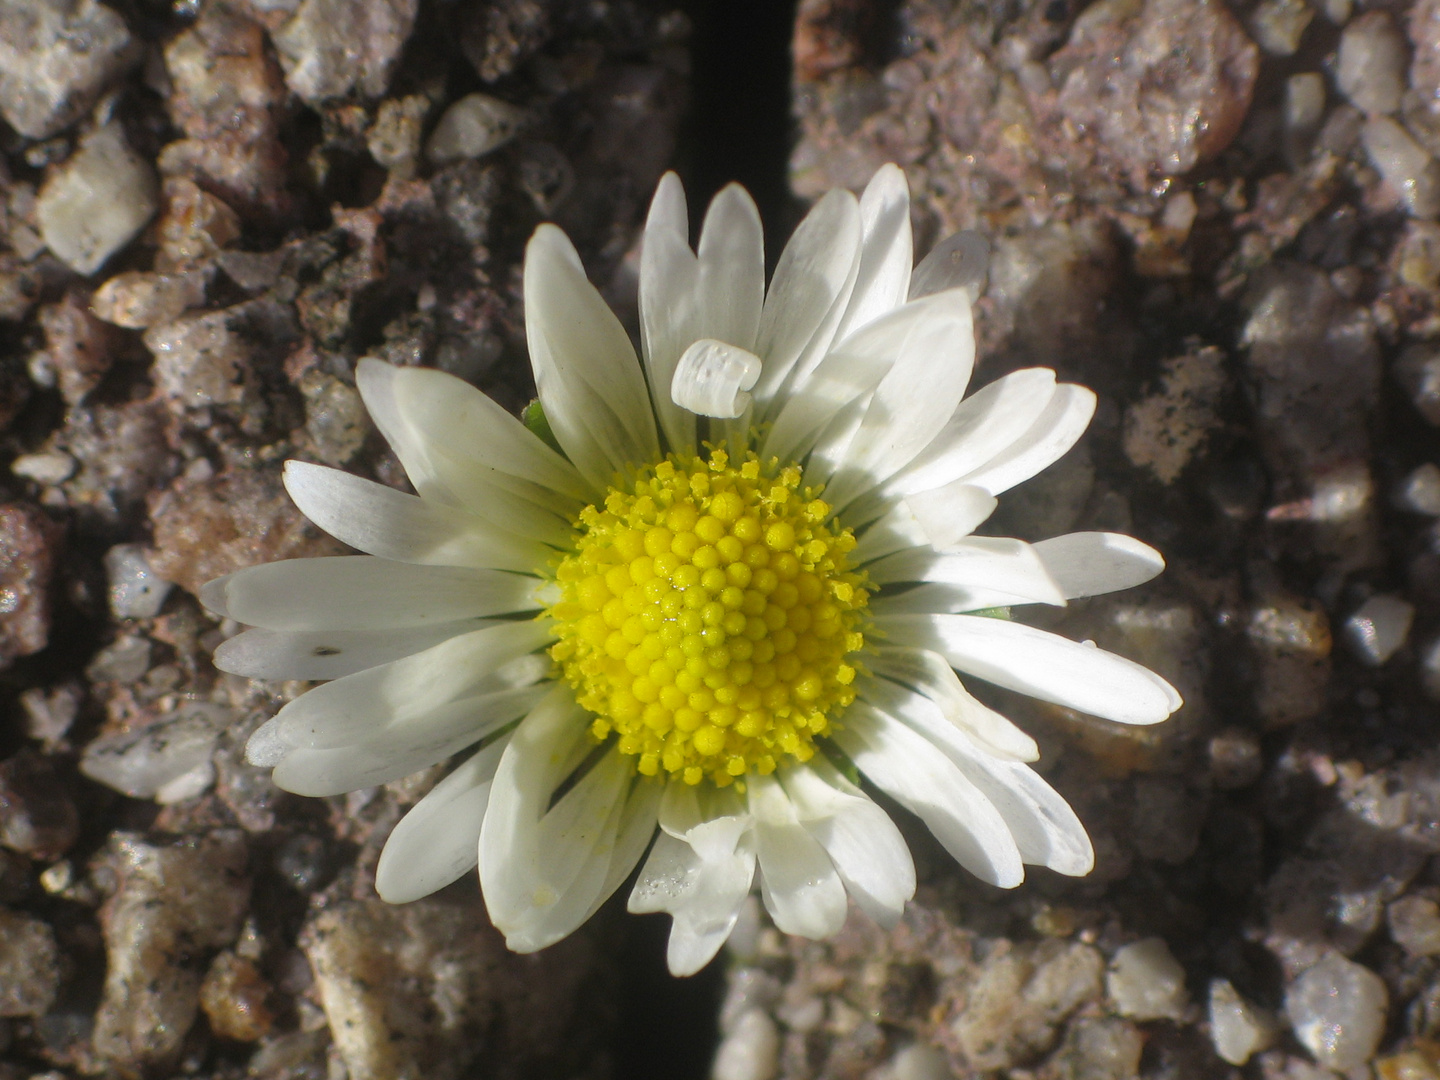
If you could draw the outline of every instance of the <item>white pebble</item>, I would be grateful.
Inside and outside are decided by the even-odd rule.
[[[1179,1019],[1189,1002],[1185,987],[1185,972],[1161,938],[1149,938],[1123,947],[1116,953],[1106,980],[1107,991],[1121,1015],[1141,1020],[1165,1018]]]
[[[1326,93],[1323,77],[1314,71],[1294,75],[1287,79],[1284,110],[1284,122],[1288,134],[1306,138],[1318,130],[1323,119],[1326,101]]]
[[[1341,36],[1337,68],[1337,81],[1340,91],[1358,108],[1373,115],[1394,113],[1399,107],[1404,88],[1403,78],[1409,64],[1404,42],[1388,12],[1372,11],[1351,22]]]
[[[1430,219],[1440,210],[1440,167],[1396,121],[1385,116],[1371,116],[1362,128],[1361,139],[1368,157],[1390,187],[1398,194],[1410,213],[1417,218]]]
[[[1290,56],[1296,52],[1304,31],[1315,14],[1305,0],[1263,0],[1251,15],[1250,25],[1257,42],[1266,53],[1277,56]]]
[[[1384,1032],[1388,1005],[1388,993],[1384,981],[1367,968],[1332,952],[1300,976],[1286,989],[1285,1010],[1297,1038],[1321,1065],[1341,1071],[1360,1068],[1372,1057]]]
[[[68,479],[75,471],[77,461],[69,455],[62,452],[42,452],[18,456],[12,463],[11,470],[15,475],[45,486],[54,486]]]
[[[37,200],[36,213],[42,237],[53,254],[77,273],[91,275],[141,231],[158,208],[157,183],[152,166],[129,149],[119,124],[111,123],[86,136],[78,150],[44,183]]]
[[[171,583],[157,576],[147,561],[142,546],[137,544],[121,544],[110,547],[104,558],[109,584],[109,601],[112,612],[117,618],[151,618],[157,615],[172,587]]]
[[[1210,1035],[1218,1055],[1229,1064],[1242,1066],[1256,1053],[1268,1048],[1275,1040],[1277,1024],[1272,1016],[1243,999],[1227,979],[1215,979],[1210,983],[1209,1006]]]
[[[1415,611],[1413,605],[1393,595],[1382,594],[1370,597],[1344,624],[1344,632],[1353,652],[1365,663],[1377,667],[1389,660],[1404,644],[1409,634]]]
[[[1426,463],[1413,470],[1404,480],[1397,494],[1397,503],[1402,508],[1417,513],[1433,516],[1440,516],[1440,467],[1432,463]]]
[[[900,1049],[891,1059],[872,1074],[872,1080],[953,1080],[955,1074],[951,1070],[944,1054],[939,1050],[925,1043],[915,1042]]]
[[[712,1080],[773,1080],[777,1071],[780,1041],[778,1032],[772,1019],[763,1010],[751,1009],[739,1016],[717,1050],[712,1070]]]
[[[1391,938],[1412,957],[1440,955],[1440,907],[1433,900],[1419,896],[1405,896],[1390,904],[1386,912]]]
[[[81,773],[134,798],[176,801],[199,794],[212,781],[211,755],[217,735],[235,719],[232,710],[216,705],[194,701],[176,713],[139,730],[96,739],[85,748],[80,764]]]
[[[509,142],[523,126],[528,114],[522,109],[483,93],[472,93],[455,102],[442,116],[426,144],[425,155],[432,164],[443,164],[467,158],[479,158]]]

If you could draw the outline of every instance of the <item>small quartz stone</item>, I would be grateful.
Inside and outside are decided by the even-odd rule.
[[[1266,53],[1276,56],[1290,56],[1296,52],[1303,34],[1314,15],[1313,9],[1303,0],[1263,0],[1250,17],[1250,26],[1257,42]]]
[[[218,734],[235,719],[232,709],[204,702],[192,702],[175,713],[139,730],[99,738],[87,746],[79,767],[84,774],[131,797],[156,800],[163,803],[183,801],[204,790],[213,779],[211,756]]]
[[[1352,21],[1342,34],[1338,57],[1337,81],[1340,91],[1358,108],[1372,114],[1389,114],[1398,110],[1404,87],[1404,73],[1409,63],[1404,40],[1387,11],[1372,11]]]
[[[1226,1062],[1238,1066],[1245,1064],[1251,1056],[1267,1048],[1274,1041],[1276,1030],[1274,1018],[1246,1001],[1227,979],[1215,979],[1210,983],[1209,1007],[1210,1034],[1217,1053]]]
[[[1371,116],[1362,128],[1361,139],[1370,161],[1415,217],[1427,219],[1435,217],[1440,208],[1440,165],[1424,150],[1415,141],[1400,124],[1386,116]]]
[[[1344,626],[1345,636],[1355,654],[1368,665],[1378,667],[1391,658],[1403,645],[1408,636],[1415,612],[1413,605],[1395,596],[1382,594],[1371,597],[1353,614],[1347,619]]]
[[[92,275],[115,253],[134,238],[155,213],[158,205],[156,177],[151,165],[130,150],[119,123],[111,123],[87,135],[78,151],[46,181],[38,196],[36,215],[45,244],[64,263],[79,274]]]
[[[118,618],[151,618],[158,614],[172,586],[156,575],[146,559],[143,546],[138,544],[119,544],[107,550],[104,561],[109,581],[109,600],[112,613]]]
[[[51,926],[37,919],[0,907],[0,1017],[42,1016],[49,1012],[57,994],[61,977],[59,950]]]
[[[1332,952],[1298,977],[1286,991],[1285,1010],[1297,1038],[1322,1066],[1345,1072],[1363,1066],[1373,1055],[1384,1032],[1388,1005],[1388,992],[1382,979],[1366,967]]]
[[[1188,1004],[1184,970],[1171,953],[1166,943],[1161,938],[1150,938],[1122,947],[1115,955],[1106,979],[1106,989],[1121,1015],[1143,1020],[1167,1018],[1179,1019]]]
[[[510,141],[520,129],[527,116],[524,110],[486,94],[472,93],[458,100],[445,111],[425,146],[426,157],[432,164],[445,164],[462,159],[482,157]]]
[[[1440,955],[1440,906],[1434,901],[1420,896],[1406,896],[1390,904],[1386,912],[1391,936],[1411,957]]]
[[[75,458],[62,452],[51,451],[22,455],[15,458],[11,465],[11,470],[15,475],[32,481],[43,486],[51,486],[61,483],[73,475],[76,468]]]

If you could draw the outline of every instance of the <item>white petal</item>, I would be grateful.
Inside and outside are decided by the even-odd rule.
[[[758,211],[750,195],[738,184],[729,184],[716,194],[707,210],[699,242],[695,337],[712,337],[753,352],[755,348],[765,293],[763,231]]]
[[[964,288],[974,303],[983,292],[987,279],[991,253],[991,244],[984,235],[974,231],[964,230],[950,235],[936,244],[916,266],[910,277],[909,297],[913,299],[949,288]]]
[[[750,404],[750,395],[746,392],[755,385],[762,367],[759,357],[743,349],[719,340],[707,338],[693,342],[681,357],[676,367],[671,386],[671,396],[674,402],[693,413],[718,418],[734,418],[743,415]]]
[[[569,464],[474,387],[444,372],[414,368],[403,369],[366,357],[357,368],[357,385],[373,418],[398,456],[423,500],[472,513],[503,534],[512,533],[555,546],[566,545],[572,533],[568,522],[583,504],[577,499],[525,478],[504,473],[496,464],[514,459],[521,465],[538,465],[532,471],[570,489],[583,491],[583,481]],[[477,439],[472,432],[478,429],[490,433]]]
[[[1035,543],[1034,549],[1068,600],[1131,588],[1150,580],[1163,571],[1165,563],[1159,552],[1138,540],[1122,534],[1095,532],[1082,532],[1059,536]]]
[[[634,776],[633,763],[613,749],[598,760],[552,807],[552,796],[577,765],[576,755],[589,749],[587,714],[576,705],[569,687],[558,687],[517,729],[497,771],[480,840],[480,873],[482,888],[493,923],[506,935],[508,947],[518,952],[533,952],[559,940],[579,925],[605,896],[616,863],[639,854],[622,834]]]
[[[641,871],[629,901],[629,910],[636,913],[667,911],[674,917],[666,957],[671,974],[681,976],[696,973],[712,959],[730,935],[753,879],[755,860],[753,850],[732,853],[731,858],[706,860],[687,843],[662,832]]]
[[[858,203],[849,192],[836,189],[824,196],[801,222],[780,257],[765,300],[755,351],[766,363],[754,393],[757,402],[767,407],[796,370],[802,379],[827,351],[852,289],[858,269],[861,228]]]
[[[468,513],[434,501],[428,501],[334,469],[291,460],[285,464],[284,481],[291,498],[306,517],[341,542],[372,555],[412,563],[534,572],[544,567],[550,550],[535,542],[500,529]]]
[[[895,359],[893,350],[852,351],[838,348],[830,351],[807,380],[804,393],[789,396],[767,435],[761,457],[775,456],[787,461],[803,459],[820,434],[841,410],[868,397]],[[879,329],[885,329],[892,320],[885,319]],[[862,414],[857,410],[855,417],[856,427]],[[872,336],[867,327],[866,338]]]
[[[624,329],[586,276],[570,241],[553,225],[541,224],[527,246],[524,276],[524,294],[527,338],[539,396],[555,437],[582,475],[598,491],[603,491],[617,473],[658,460],[659,454],[654,415],[640,367]]]
[[[1012,446],[976,471],[965,476],[965,481],[997,495],[1034,476],[1068,452],[1087,428],[1096,406],[1096,395],[1087,388],[1073,384],[1060,384],[1044,411],[1025,434]]]
[[[360,741],[382,728],[422,717],[447,704],[473,695],[497,669],[543,646],[553,636],[543,621],[504,623],[455,637],[420,653],[344,677],[315,688],[283,707],[261,730],[293,747],[334,748]]]
[[[262,628],[248,630],[220,644],[212,660],[219,670],[256,679],[279,680],[287,679],[332,680],[420,652],[454,636],[485,627],[485,621],[467,620],[399,629],[366,630],[280,631]]]
[[[509,690],[450,703],[420,717],[388,725],[358,742],[338,747],[290,749],[277,764],[271,777],[277,786],[297,794],[318,797],[329,796],[391,782],[438,763],[481,740],[527,712],[549,691],[545,686]]]
[[[1042,414],[1056,391],[1054,372],[1048,369],[1021,369],[994,381],[962,401],[942,430],[916,459],[896,476],[892,486],[900,495],[937,488],[977,471],[1024,436]]]
[[[1072,876],[1087,874],[1093,866],[1093,851],[1082,824],[1067,803],[1024,763],[1001,760],[990,754],[961,729],[947,722],[934,701],[894,685],[870,684],[867,694],[879,693],[879,698],[867,698],[883,712],[905,723],[943,752],[1000,812],[1025,863],[1041,865]]]
[[[642,349],[655,409],[671,449],[691,449],[695,443],[695,418],[673,402],[669,392],[676,364],[685,349],[699,335],[695,332],[698,264],[689,244],[688,214],[683,186],[674,172],[666,173],[658,185],[649,210],[641,252],[639,307]]]
[[[472,618],[539,609],[536,578],[498,571],[426,566],[362,556],[344,556],[280,561],[244,569],[207,583],[201,590],[201,602],[214,613],[248,624],[278,630],[362,630],[416,627]]]
[[[841,337],[904,304],[908,294],[913,262],[909,191],[904,172],[895,164],[885,164],[875,173],[859,200],[862,234],[861,257],[856,283],[837,335]]]
[[[966,732],[990,752],[1003,759],[1025,762],[1037,760],[1039,756],[1038,744],[1007,718],[979,702],[964,687],[949,664],[937,653],[919,649],[880,647],[867,659],[875,674],[919,692],[934,702],[946,719]]]
[[[992,884],[1011,889],[1023,880],[1023,861],[1009,830],[995,806],[945,755],[937,753],[934,746],[907,726],[859,700],[847,708],[844,727],[836,731],[834,739],[857,766],[875,784],[922,819],[953,858],[974,875]]]
[[[1073,642],[1053,634],[1009,621],[965,615],[943,614],[876,617],[876,626],[888,635],[887,644],[916,646],[940,653],[956,668],[1011,690],[1121,723],[1144,725],[1162,721],[1183,704],[1178,693],[1162,678],[1138,664],[1090,645]]]
[[[828,761],[817,755],[811,763],[782,769],[779,776],[803,826],[822,844],[849,892],[863,910],[883,926],[892,927],[903,913],[905,903],[913,897],[916,885],[914,866],[908,848],[892,820],[878,805],[847,781]]]
[[[480,831],[489,798],[490,785],[502,753],[509,740],[509,735],[497,738],[457,768],[430,791],[397,823],[382,851],[376,870],[376,889],[382,899],[395,904],[413,901],[441,889],[477,866]]]
[[[909,548],[884,557],[865,568],[875,584],[914,582],[937,582],[964,588],[969,594],[969,610],[1028,603],[1043,603],[1063,606],[1066,600],[1032,546],[1021,541],[1007,538],[971,537],[956,544],[946,553],[926,547]]]
[[[904,502],[916,519],[930,545],[939,550],[947,550],[966,538],[992,514],[998,503],[996,498],[982,488],[960,481],[932,490],[914,493],[905,497]]]
[[[761,875],[762,897],[777,927],[784,932],[816,939],[832,936],[843,926],[846,915],[845,888],[823,846],[800,823],[792,803],[775,777],[758,775],[747,778],[748,805],[755,819],[754,834]]]

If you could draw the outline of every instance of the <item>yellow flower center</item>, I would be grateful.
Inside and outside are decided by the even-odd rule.
[[[549,651],[582,706],[596,714],[591,733],[599,740],[616,734],[620,752],[636,756],[639,773],[676,773],[692,786],[706,778],[724,787],[753,770],[766,775],[787,755],[804,762],[814,754],[813,738],[829,733],[833,713],[854,700],[855,667],[845,659],[862,647],[869,586],[865,576],[849,569],[846,556],[856,545],[852,531],[827,523],[831,508],[801,483],[801,469],[761,463],[753,454],[735,468],[722,447],[705,458],[673,454],[626,487],[609,489],[602,508],[588,505],[579,516],[576,550],[559,563],[556,574],[563,595],[550,610],[559,640]]]

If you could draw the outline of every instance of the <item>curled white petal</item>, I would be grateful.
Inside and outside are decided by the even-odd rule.
[[[1037,542],[1033,548],[1067,599],[1087,597],[1130,588],[1151,580],[1163,571],[1165,563],[1159,552],[1140,541],[1122,534],[1097,532],[1083,532],[1063,535]]]
[[[754,387],[761,373],[762,363],[756,355],[746,350],[719,340],[706,338],[693,342],[680,357],[671,383],[671,395],[676,404],[696,414],[720,418],[735,418],[743,415],[751,400],[747,391]]]

